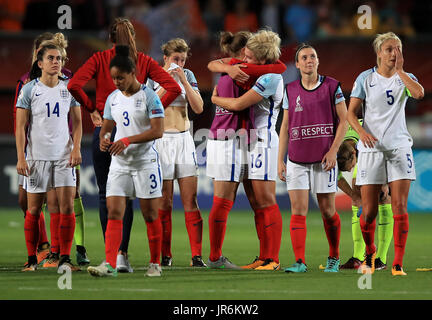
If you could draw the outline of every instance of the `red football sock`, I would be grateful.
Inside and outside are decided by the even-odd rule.
[[[264,221],[264,213],[263,211],[258,209],[254,211],[255,215],[254,214],[255,225],[259,242],[259,248],[260,246],[259,253],[259,260],[264,260],[266,259],[265,254],[265,249],[264,247],[265,241],[263,241],[263,237],[264,227],[263,229]]]
[[[292,215],[290,223],[290,234],[296,262],[300,259],[306,264],[305,257],[305,247],[307,230],[306,225],[306,216],[296,215]]]
[[[60,217],[60,213],[50,213],[50,223],[51,243],[51,252],[54,253],[60,253],[59,233]]]
[[[364,215],[362,214],[359,219],[362,233],[366,246],[366,254],[368,255],[372,254],[376,251],[376,247],[374,243],[374,239],[376,224],[376,219],[374,219],[372,223],[367,223],[364,219]]]
[[[37,244],[39,237],[39,216],[33,215],[28,211],[26,213],[24,224],[24,230],[27,250],[28,252],[28,256],[36,256]]]
[[[335,258],[339,259],[339,246],[341,226],[340,218],[337,212],[335,212],[335,214],[329,219],[323,219],[324,225],[325,230],[329,245],[329,256]]]
[[[38,246],[44,243],[47,243],[48,241],[46,230],[45,220],[43,212],[41,211],[39,218],[39,233]]]
[[[70,255],[71,248],[72,246],[75,228],[75,213],[68,214],[64,214],[60,213],[59,239],[60,247],[60,255]]]
[[[159,209],[158,211],[158,215],[161,221],[162,225],[162,241],[161,250],[162,256],[167,256],[172,257],[171,249],[172,229],[172,211],[170,210],[163,210]]]
[[[210,260],[215,261],[219,259],[222,254],[222,247],[224,239],[226,228],[227,218],[230,211],[232,207],[234,202],[230,200],[225,199],[214,196],[213,201],[213,205],[209,215],[209,225],[210,247]]]
[[[157,219],[151,222],[146,222],[147,228],[147,233],[149,245],[150,253],[150,263],[160,264],[160,256],[162,241],[162,224],[160,218],[158,217]]]
[[[191,212],[185,212],[185,220],[186,228],[188,233],[190,245],[191,249],[192,257],[197,256],[202,256],[202,241],[203,225],[203,221],[199,210]]]
[[[265,254],[266,258],[270,258],[277,263],[279,263],[279,253],[281,241],[282,233],[282,219],[280,211],[278,205],[274,203],[274,205],[261,209],[263,213],[263,236],[265,244],[264,246],[265,250]]]
[[[409,227],[409,221],[407,213],[400,215],[394,215],[394,232],[393,230],[394,238],[395,255],[394,257],[393,266],[398,265],[402,267],[403,263],[403,258],[404,256],[406,243],[408,235]]]
[[[105,251],[106,261],[110,264],[112,268],[116,269],[116,263],[118,251],[121,244],[122,239],[123,221],[122,219],[119,220],[109,219],[107,225],[105,236]]]

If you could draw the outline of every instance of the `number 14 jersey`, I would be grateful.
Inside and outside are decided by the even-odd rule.
[[[54,87],[49,87],[44,84],[39,79],[35,79],[24,85],[17,100],[16,108],[25,108],[30,111],[29,118],[29,126],[27,132],[26,160],[44,160],[46,161],[68,159],[73,147],[73,142],[69,132],[68,115],[71,107],[80,107],[80,104],[72,97],[67,88],[68,80],[59,80],[58,84]]]

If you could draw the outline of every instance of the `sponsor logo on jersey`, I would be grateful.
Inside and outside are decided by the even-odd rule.
[[[299,112],[303,111],[303,109],[300,103],[301,97],[300,99],[300,94],[296,99],[296,103],[295,112]]]
[[[219,106],[216,106],[215,113],[216,116],[224,115],[228,114],[232,114],[232,112],[225,109]]]
[[[314,125],[302,127],[295,127],[291,129],[291,140],[308,139],[323,137],[330,137],[334,135],[333,132],[333,125],[331,124],[316,124],[318,125]]]

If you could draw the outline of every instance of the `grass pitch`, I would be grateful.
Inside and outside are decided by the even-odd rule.
[[[432,218],[430,214],[410,214],[410,229],[404,262],[404,269],[409,275],[405,277],[392,277],[390,269],[375,272],[370,283],[371,289],[360,289],[358,285],[361,275],[355,271],[343,270],[335,274],[328,274],[319,269],[320,264],[325,265],[328,252],[328,245],[319,212],[310,212],[307,219],[306,259],[309,271],[304,274],[288,274],[282,271],[294,262],[289,233],[289,214],[283,210],[284,229],[280,257],[282,266],[281,271],[241,271],[198,269],[189,267],[191,255],[182,211],[173,212],[173,238],[172,243],[173,267],[163,268],[163,275],[159,278],[149,278],[144,276],[149,259],[145,222],[136,209],[129,250],[130,260],[135,272],[131,274],[121,274],[116,278],[93,278],[85,270],[72,274],[71,289],[59,290],[58,283],[60,276],[54,269],[39,269],[35,272],[24,273],[20,271],[26,259],[26,250],[24,238],[22,213],[17,209],[0,209],[0,288],[0,300],[24,299],[89,300],[136,300],[274,300],[323,299],[327,300],[392,299],[415,300],[432,299],[432,272],[417,272],[416,268],[432,268],[432,240],[431,236]],[[241,265],[251,262],[258,253],[258,244],[252,211],[232,211],[229,217],[223,252],[232,262]],[[86,210],[86,245],[92,265],[98,265],[104,258],[104,248],[97,210]],[[351,214],[347,212],[340,212],[342,226],[340,247],[341,263],[345,262],[352,255]],[[203,210],[204,227],[203,242],[203,257],[206,261],[209,253],[208,212]],[[387,262],[390,267],[394,250],[392,241]],[[75,262],[75,245],[71,257]],[[49,230],[49,218],[47,214],[46,224]]]

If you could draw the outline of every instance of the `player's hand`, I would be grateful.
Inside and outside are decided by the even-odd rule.
[[[388,198],[389,194],[389,188],[387,184],[383,184],[385,185],[382,185],[380,195],[380,201],[383,202]]]
[[[91,113],[90,112],[90,116],[94,126],[97,127],[101,127],[103,123],[103,121],[102,117],[97,109]]]
[[[239,64],[235,65],[231,65],[227,73],[232,79],[242,83],[246,82],[249,78],[249,77],[250,76],[240,69],[243,68],[247,68],[247,66],[245,65]]]
[[[172,76],[177,75],[180,81],[183,85],[185,85],[187,81],[183,68],[180,67],[170,70],[170,73]]]
[[[281,180],[285,182],[286,182],[286,165],[284,161],[280,161],[282,162],[278,162],[278,175],[280,179]]]
[[[403,71],[404,58],[403,57],[401,49],[397,46],[395,49],[396,56],[395,69],[398,71]]]
[[[116,142],[112,143],[108,150],[112,156],[115,156],[119,154],[124,150],[126,149],[128,145],[127,145],[121,140],[117,140]]]
[[[106,136],[100,140],[100,150],[103,152],[107,152],[112,143],[110,139],[110,134],[108,133],[104,135]]]
[[[20,175],[26,176],[26,177],[30,174],[30,170],[27,163],[25,159],[21,160],[18,160],[16,168],[17,169],[17,173]]]
[[[212,94],[212,98],[211,99],[214,104],[215,102],[213,101],[213,97],[218,97],[217,86],[218,85],[216,85],[213,90]]]
[[[73,168],[74,167],[80,164],[81,164],[82,160],[81,153],[79,149],[74,148],[71,153],[69,161],[69,166]]]
[[[360,139],[365,147],[368,148],[373,148],[378,140],[378,139],[374,137],[374,136],[370,134],[365,132],[366,133],[359,134],[360,138]]]
[[[334,168],[336,165],[337,152],[330,149],[324,156],[321,163],[325,166],[322,168],[326,171],[328,171]]]

